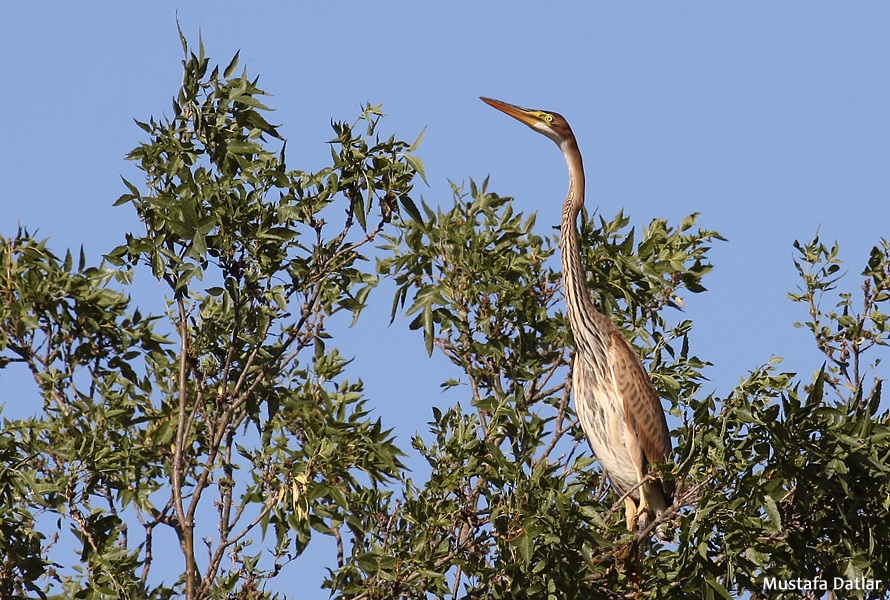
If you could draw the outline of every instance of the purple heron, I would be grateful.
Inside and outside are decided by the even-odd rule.
[[[625,500],[627,527],[632,531],[638,518],[641,528],[648,521],[650,511],[660,514],[672,503],[674,482],[650,476],[650,466],[656,462],[665,462],[671,452],[671,442],[664,411],[638,354],[613,322],[595,308],[588,290],[581,258],[577,220],[585,199],[585,178],[581,156],[576,139],[567,121],[559,113],[527,109],[482,96],[484,102],[525,124],[554,141],[563,153],[568,166],[569,187],[562,211],[560,242],[566,305],[576,347],[572,372],[572,390],[576,412],[589,443],[612,484]]]

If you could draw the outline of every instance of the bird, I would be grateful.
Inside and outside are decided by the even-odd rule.
[[[614,488],[624,499],[627,528],[633,532],[635,524],[642,531],[650,521],[650,511],[659,515],[672,504],[675,484],[669,477],[659,478],[649,473],[652,463],[665,463],[673,450],[664,410],[638,354],[611,319],[596,309],[587,286],[581,255],[577,219],[585,200],[585,177],[582,158],[577,141],[566,119],[556,112],[525,108],[486,97],[479,97],[483,102],[516,119],[555,142],[565,156],[569,177],[568,192],[562,207],[560,238],[564,292],[569,323],[574,338],[575,350],[572,368],[572,393],[576,413],[589,444]]]

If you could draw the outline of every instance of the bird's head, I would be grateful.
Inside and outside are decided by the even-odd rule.
[[[479,97],[482,101],[516,119],[549,138],[562,148],[566,144],[575,140],[572,130],[564,117],[554,112],[524,108],[487,97]]]

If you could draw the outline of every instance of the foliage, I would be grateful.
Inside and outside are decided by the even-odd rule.
[[[263,92],[245,72],[236,76],[237,55],[225,69],[211,68],[203,49],[191,54],[184,39],[183,83],[170,118],[138,123],[150,138],[129,154],[146,176],[144,188],[125,181],[128,191],[117,203],[133,205],[146,230],[131,235],[96,268],[68,254],[61,261],[25,231],[2,241],[3,288],[0,327],[4,360],[23,363],[30,371],[43,396],[43,411],[33,419],[5,423],[0,443],[4,461],[0,477],[4,526],[13,520],[24,526],[4,541],[4,591],[33,589],[41,576],[63,596],[89,598],[264,597],[265,582],[306,547],[314,530],[330,533],[333,521],[341,522],[352,497],[392,480],[402,469],[401,454],[380,422],[369,415],[360,384],[345,379],[346,360],[326,344],[328,318],[341,310],[358,317],[377,278],[361,267],[363,247],[371,244],[402,205],[414,210],[409,191],[419,163],[405,142],[377,137],[379,109],[368,106],[355,124],[335,123],[330,166],[314,173],[286,169],[283,147],[273,152],[267,140],[280,137],[264,116]],[[167,288],[166,314],[147,315],[114,285],[130,286],[144,267]],[[182,578],[168,584],[148,576],[160,550],[155,542],[164,529],[176,536],[182,553]],[[80,542],[79,571],[56,570],[47,552],[68,526]],[[28,527],[35,512],[60,518],[41,549],[39,530]],[[253,536],[269,541],[259,547]]]
[[[692,402],[695,418],[692,445],[699,457],[692,459],[688,479],[701,482],[696,512],[680,517],[680,545],[696,576],[703,575],[716,590],[746,590],[755,598],[786,596],[769,588],[766,581],[806,580],[814,583],[804,597],[821,597],[820,580],[831,590],[838,583],[859,582],[860,588],[840,589],[843,597],[886,598],[890,559],[890,500],[890,413],[881,410],[881,380],[866,382],[861,367],[871,351],[875,367],[880,360],[873,351],[887,345],[886,316],[879,308],[887,300],[890,281],[887,241],[873,248],[863,276],[861,313],[856,313],[849,292],[838,293],[837,311],[822,312],[820,304],[841,280],[837,244],[827,249],[817,236],[807,244],[794,243],[799,255],[795,262],[804,284],[800,292],[788,295],[805,306],[811,319],[803,325],[811,330],[827,362],[809,385],[802,386],[791,373],[777,371],[778,358],[751,373],[720,404],[713,398]],[[870,590],[863,586],[875,581],[884,583]],[[825,395],[828,389],[835,391],[834,400]]]
[[[453,186],[453,200],[438,207],[412,201],[413,178],[424,173],[413,144],[379,136],[381,110],[368,105],[354,124],[334,123],[330,166],[313,173],[288,168],[277,127],[269,123],[258,80],[236,73],[238,56],[224,69],[212,68],[202,46],[193,54],[184,40],[183,83],[169,118],[138,123],[149,138],[129,155],[144,173],[144,184],[130,183],[117,204],[132,206],[144,225],[93,267],[82,253],[59,258],[25,229],[0,240],[0,368],[16,363],[30,371],[43,403],[33,418],[4,421],[0,436],[0,597],[149,598],[268,598],[301,593],[280,580],[316,533],[333,537],[337,547],[325,585],[335,598],[732,598],[823,597],[817,583],[884,581],[879,588],[841,590],[844,597],[885,598],[890,574],[890,414],[881,403],[880,361],[888,341],[890,246],[883,240],[871,251],[857,295],[845,289],[838,244],[795,243],[802,287],[790,296],[808,315],[799,327],[810,332],[826,363],[811,377],[781,371],[777,357],[754,369],[726,393],[703,391],[706,362],[692,352],[692,321],[681,311],[686,295],[704,292],[711,244],[723,239],[691,215],[674,225],[657,218],[638,230],[623,212],[612,218],[584,213],[579,221],[584,263],[595,302],[637,347],[671,416],[676,448],[670,471],[680,484],[674,505],[644,532],[626,532],[620,501],[596,466],[573,412],[569,386],[573,344],[563,308],[556,238],[483,185]],[[412,447],[430,475],[410,477],[397,442],[371,410],[333,342],[335,313],[359,319],[380,275],[393,280],[392,319],[405,313],[429,352],[447,356],[461,376],[445,381],[426,434],[413,437]],[[137,285],[147,275],[162,284],[164,310],[137,309],[128,293],[151,296]],[[159,553],[181,555],[181,576],[166,581],[153,566]],[[777,589],[776,582],[797,580],[815,589]],[[74,537],[77,557],[58,553]],[[376,270],[364,258],[376,253]]]
[[[423,487],[407,482],[404,504],[388,502],[393,524],[372,552],[399,556],[402,546],[437,549],[437,553],[413,554],[382,574],[378,565],[351,580],[363,582],[366,590],[355,597],[419,596],[431,590],[438,597],[623,597],[629,593],[656,598],[731,597],[746,591],[754,597],[787,597],[775,582],[804,579],[817,583],[801,596],[821,597],[818,582],[861,586],[841,592],[850,597],[886,597],[885,585],[868,591],[866,582],[889,581],[890,415],[880,412],[881,380],[865,381],[866,353],[887,345],[886,312],[890,274],[886,241],[873,249],[863,276],[861,312],[855,312],[850,293],[840,293],[836,311],[821,312],[820,301],[839,282],[837,248],[827,249],[817,240],[797,247],[804,293],[790,295],[809,309],[809,327],[828,362],[809,386],[801,386],[793,374],[776,371],[777,358],[755,370],[724,397],[699,395],[703,362],[689,353],[690,321],[669,322],[665,309],[682,307],[682,291],[701,292],[709,242],[723,238],[713,231],[694,229],[696,214],[674,227],[655,219],[637,240],[626,216],[581,222],[590,285],[599,308],[642,344],[657,391],[685,421],[677,430],[677,476],[683,484],[666,521],[677,543],[663,543],[623,532],[613,498],[585,455],[576,452],[581,437],[567,400],[565,319],[558,309],[558,274],[549,267],[555,243],[534,235],[533,220],[513,213],[510,200],[471,186],[469,199],[458,191],[449,212],[426,210],[425,225],[408,221],[389,248],[395,256],[379,264],[399,285],[393,309],[406,305],[411,324],[467,374],[466,382],[446,381],[447,386],[465,385],[471,409],[435,410],[434,444],[414,443],[434,472]],[[824,397],[826,383],[837,393],[834,402]],[[360,570],[367,556],[358,553],[355,563]]]
[[[584,441],[571,408],[566,378],[570,364],[568,330],[561,306],[560,273],[553,269],[556,240],[534,234],[534,218],[513,213],[512,201],[471,184],[468,197],[457,187],[451,211],[425,209],[424,223],[405,222],[400,236],[389,240],[392,257],[378,262],[380,271],[393,275],[398,285],[393,311],[406,304],[412,328],[422,329],[428,348],[435,346],[466,374],[466,381],[449,381],[443,385],[466,390],[471,409],[434,410],[434,444],[415,437],[414,446],[432,467],[432,479],[421,487],[408,481],[404,500],[380,508],[393,516],[393,534],[375,541],[375,555],[398,555],[402,546],[434,550],[411,555],[417,563],[402,562],[394,574],[380,575],[380,568],[363,569],[367,554],[357,553],[353,570],[343,569],[334,581],[335,588],[353,580],[373,590],[346,587],[344,597],[389,597],[406,593],[412,597],[431,591],[437,596],[498,597],[580,597],[628,584],[627,558],[630,540],[623,529],[623,520],[588,454],[579,451]],[[669,323],[660,313],[665,306],[676,306],[681,290],[702,291],[701,278],[711,268],[704,260],[709,242],[720,237],[714,232],[694,229],[694,214],[675,229],[662,220],[652,221],[637,243],[628,219],[620,213],[612,222],[601,218],[599,227],[584,226],[584,240],[598,250],[588,274],[594,286],[622,288],[627,294],[599,296],[600,305],[606,312],[623,314],[621,324],[631,335],[657,341],[648,349],[659,376],[654,379],[665,397],[678,398],[696,391],[703,363],[688,353],[689,322]],[[429,507],[442,507],[432,516]]]

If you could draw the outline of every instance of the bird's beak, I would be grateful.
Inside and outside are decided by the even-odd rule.
[[[539,116],[540,111],[525,108],[510,104],[494,99],[486,97],[479,97],[482,101],[529,126],[534,128],[541,120]]]

